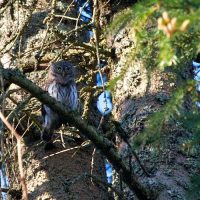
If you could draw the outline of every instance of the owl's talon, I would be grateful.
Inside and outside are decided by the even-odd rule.
[[[42,141],[46,142],[50,142],[51,140],[51,136],[45,134],[45,136],[43,133],[41,140],[42,138]]]
[[[50,142],[52,139],[52,135],[48,130],[44,129],[41,135],[41,140],[43,140],[45,142]]]
[[[49,142],[45,144],[44,150],[47,151],[52,150],[58,148],[51,142]]]

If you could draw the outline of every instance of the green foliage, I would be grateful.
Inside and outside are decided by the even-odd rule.
[[[184,127],[191,131],[195,133],[199,133],[198,132],[200,129],[200,113],[197,111],[191,111],[193,112],[185,113],[183,114],[180,119],[183,123]],[[197,138],[200,139],[200,135],[198,134],[196,134],[196,136],[195,141]]]
[[[179,119],[182,124],[184,128],[192,133],[192,137],[191,137],[185,141],[183,141],[182,148],[183,151],[189,153],[191,153],[195,151],[199,151],[200,137],[199,131],[200,129],[200,115],[199,111],[197,111],[193,110],[193,111],[187,113],[183,113],[180,117]]]
[[[137,56],[135,59],[139,58],[146,62],[146,66],[153,68],[158,67],[162,70],[164,70],[166,66],[172,66],[174,67],[182,65],[186,60],[191,59],[196,55],[200,48],[199,44],[200,40],[200,19],[199,21],[200,11],[198,1],[193,0],[193,1],[175,0],[169,1],[165,0],[161,2],[157,0],[146,0],[136,4],[130,9],[124,11],[119,14],[114,20],[109,27],[107,31],[112,33],[114,36],[123,27],[127,26],[130,30],[135,32],[134,40],[136,40]],[[163,11],[168,11],[170,18],[177,17],[177,29],[186,19],[190,19],[189,29],[185,32],[177,31],[169,39],[162,31],[158,31],[157,24],[157,19],[162,15]]]
[[[146,25],[147,21],[151,15],[152,15],[155,10],[155,1],[148,2],[144,1],[144,3],[138,4],[137,4],[130,9],[128,9],[119,13],[106,31],[106,33],[111,33],[114,35],[118,33],[121,29],[125,27],[125,26],[130,28],[131,32],[134,26],[134,32],[136,32],[136,38],[138,38],[136,44],[138,46],[131,51],[127,57],[126,63],[121,71],[120,75],[119,75],[110,81],[108,85],[108,90],[113,90],[115,86],[117,81],[123,78],[128,68],[130,63],[131,63],[136,59],[140,58],[141,57],[140,53],[141,51],[140,50],[142,45],[146,45],[146,41],[145,41],[140,38],[149,38],[147,37],[146,37],[147,31],[141,31]],[[145,51],[143,55],[147,55],[145,53]],[[149,46],[147,45],[149,49],[150,45]],[[148,50],[147,48],[147,52],[149,52]]]
[[[115,34],[127,25],[128,21],[129,23],[131,19],[132,20],[133,15],[132,10],[128,9],[119,13],[118,14],[115,19],[106,32],[107,32],[111,33],[110,32],[114,35]]]
[[[136,41],[136,48],[130,52],[129,58],[127,63],[122,70],[119,76],[113,79],[109,84],[110,89],[113,89],[117,81],[123,78],[130,62],[138,59],[142,61],[148,70],[155,69],[165,70],[167,67],[171,66],[172,70],[179,76],[181,71],[188,66],[200,50],[200,22],[199,18],[200,14],[200,7],[197,0],[175,0],[169,1],[165,0],[161,1],[155,0],[146,0],[135,4],[132,8],[119,14],[114,20],[108,29],[114,34],[121,30],[122,24],[130,29],[130,32],[135,32],[133,40]],[[175,111],[177,112],[185,93],[185,85],[177,90],[174,96],[161,113],[156,113],[149,122],[148,129],[150,132],[154,132],[154,125],[157,125],[160,120],[163,122],[169,119],[169,118]],[[162,31],[158,30],[157,21],[164,11],[168,11],[170,19],[177,18],[176,31],[169,37]],[[191,20],[189,26],[184,32],[180,30],[181,24],[187,19]]]
[[[152,6],[157,2],[154,0],[150,1],[145,1],[134,5],[131,9],[127,9],[119,13],[118,14],[105,32],[110,32],[114,35],[118,33],[118,31],[119,31],[126,26],[132,27],[135,24],[137,27],[139,32],[140,32],[140,28],[144,26],[146,21],[151,14],[154,10],[154,9]]]
[[[183,149],[196,149],[200,142],[200,136],[199,132],[200,128],[200,115],[195,105],[190,112],[186,112],[183,105],[185,96],[189,94],[193,102],[197,102],[197,97],[194,93],[195,89],[195,85],[194,81],[184,80],[181,76],[182,70],[192,65],[191,62],[200,51],[200,22],[199,18],[200,14],[200,7],[199,0],[147,0],[137,2],[131,9],[130,9],[123,12],[114,19],[108,30],[110,32],[115,36],[122,27],[128,28],[134,37],[133,39],[136,44],[135,52],[132,56],[128,56],[133,62],[139,59],[147,68],[149,73],[155,69],[160,69],[161,71],[168,70],[175,72],[179,83],[178,87],[167,104],[158,112],[151,115],[145,126],[146,126],[144,132],[139,134],[135,139],[135,145],[158,143],[159,144],[165,131],[165,125],[174,119],[179,120],[192,134],[192,138],[183,142]],[[196,199],[199,197],[200,185],[200,176],[193,177],[188,199]],[[110,82],[110,87],[113,89],[117,81],[123,78],[128,67],[128,64],[126,64],[120,75]],[[168,24],[171,23],[174,17],[174,28],[170,33]],[[164,12],[168,13],[169,22],[165,21]],[[158,19],[161,18],[164,26],[165,27],[159,26]],[[191,93],[191,88],[193,88],[193,93]],[[132,50],[129,54],[133,54]],[[185,22],[187,25],[183,26]]]

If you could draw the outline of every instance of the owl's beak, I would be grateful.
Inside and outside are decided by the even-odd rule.
[[[65,75],[66,75],[64,71],[62,71],[62,76],[65,77]]]

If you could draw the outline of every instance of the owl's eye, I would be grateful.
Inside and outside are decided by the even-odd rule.
[[[57,68],[58,71],[61,71],[61,67],[59,65]]]
[[[66,66],[65,71],[69,71],[71,69],[67,67]]]

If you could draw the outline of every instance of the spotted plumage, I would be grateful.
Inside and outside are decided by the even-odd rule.
[[[45,89],[49,94],[51,96],[55,98],[55,99],[63,104],[67,110],[71,111],[72,110],[76,110],[77,108],[78,101],[77,92],[75,81],[75,70],[74,66],[70,63],[66,61],[62,60],[55,63],[51,64],[48,75],[48,79],[46,83]],[[54,131],[60,127],[65,121],[60,115],[51,110],[48,106],[44,105],[42,107],[42,113],[44,121],[43,126],[42,138],[45,142],[50,144],[51,142]]]

